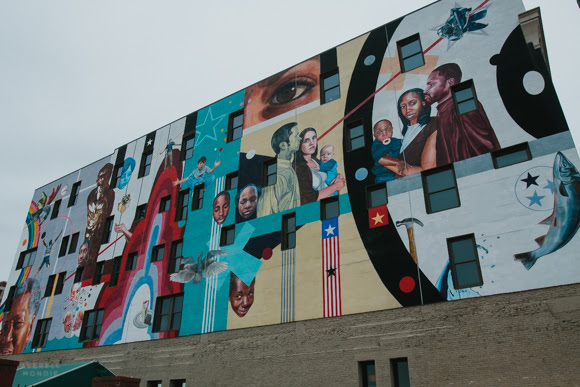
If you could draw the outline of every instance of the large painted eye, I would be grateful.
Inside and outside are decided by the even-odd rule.
[[[281,105],[289,103],[309,93],[316,84],[316,82],[310,78],[302,76],[295,79],[292,79],[279,87],[274,91],[270,100],[268,104],[275,105]]]

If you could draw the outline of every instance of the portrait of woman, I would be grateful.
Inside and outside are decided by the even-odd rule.
[[[300,191],[300,203],[302,205],[323,199],[328,197],[344,188],[345,184],[345,177],[341,174],[337,174],[336,178],[328,183],[327,178],[327,173],[320,170],[321,161],[317,159],[318,152],[317,131],[313,128],[306,128],[300,133],[301,143],[300,148],[295,155],[295,168],[298,179]]]

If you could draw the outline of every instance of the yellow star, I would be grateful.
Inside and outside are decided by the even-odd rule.
[[[383,223],[382,219],[384,216],[385,215],[381,215],[377,212],[376,216],[373,218],[371,219],[375,221],[374,225],[377,225],[379,223]]]
[[[402,90],[404,84],[405,76],[408,74],[430,74],[436,66],[439,56],[437,55],[424,55],[425,65],[419,67],[406,73],[402,73],[391,82],[386,88],[386,90]],[[397,74],[400,70],[400,64],[398,54],[396,50],[394,58],[387,57],[383,58],[383,61],[381,65],[380,74]]]

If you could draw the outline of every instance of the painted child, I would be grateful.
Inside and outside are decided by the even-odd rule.
[[[390,166],[395,167],[398,165],[397,164],[388,160],[389,156],[394,159],[398,157],[402,142],[401,139],[392,138],[393,130],[391,122],[387,120],[380,120],[375,125],[373,129],[374,140],[371,147],[372,156],[375,162],[372,171],[375,176],[375,183],[385,182],[394,180],[396,176],[396,173],[386,167]]]
[[[199,160],[197,164],[197,168],[187,177],[183,179],[173,182],[173,185],[176,186],[185,182],[187,187],[193,192],[194,187],[200,184],[205,184],[206,187],[210,186],[215,180],[215,176],[210,174],[214,173],[215,168],[221,164],[221,159],[215,161],[214,165],[211,169],[205,165],[206,163],[206,157],[202,156]]]
[[[325,182],[327,186],[330,186],[333,181],[337,176],[337,162],[333,159],[334,155],[334,147],[332,144],[328,144],[321,148],[320,159],[321,162],[320,167],[320,171],[326,173],[327,175]],[[329,196],[334,196],[338,195],[337,190]]]

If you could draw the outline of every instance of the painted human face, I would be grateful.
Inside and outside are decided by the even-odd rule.
[[[373,131],[374,137],[375,139],[380,142],[384,142],[386,140],[391,138],[393,133],[393,130],[391,122],[387,121],[382,121],[374,125],[375,126]]]
[[[309,131],[304,134],[304,138],[302,140],[300,149],[303,154],[307,155],[311,155],[315,153],[317,145],[317,136],[316,132],[312,131]]]
[[[105,182],[106,176],[107,178],[107,174],[106,172],[101,170],[98,174],[96,182],[97,186],[102,186]]]
[[[213,204],[213,217],[216,223],[220,225],[223,224],[227,217],[229,212],[230,205],[229,201],[225,195],[221,195],[216,197]]]
[[[334,151],[333,147],[326,147],[321,150],[321,152],[320,157],[321,161],[325,163],[332,159],[334,155]]]
[[[288,150],[291,152],[295,152],[299,149],[300,145],[300,142],[301,138],[300,138],[298,129],[295,125],[295,127],[293,127],[290,135],[289,138]]]
[[[230,289],[230,293],[229,298],[231,305],[232,309],[239,317],[243,317],[246,315],[253,304],[254,300],[254,290],[255,280],[248,286],[242,281],[238,277],[235,280],[235,285]]]
[[[319,99],[320,97],[319,85],[320,67],[320,59],[317,57],[306,61],[292,68],[271,77],[250,87],[245,90],[245,107],[244,128],[250,127],[259,123],[270,119]]]
[[[238,211],[241,216],[245,219],[251,217],[256,210],[257,204],[257,192],[254,186],[247,187],[241,192],[238,205]]]
[[[436,102],[441,102],[445,100],[451,96],[450,84],[447,80],[436,71],[434,71],[428,76],[426,87],[424,92],[427,103],[432,104]]]
[[[200,170],[201,171],[205,165],[205,164],[206,163],[201,161],[197,163],[198,170]]]
[[[12,308],[5,315],[0,334],[0,354],[4,355],[13,354],[21,354],[31,337],[32,328],[34,321],[34,317],[30,319],[28,304],[31,294],[25,293],[14,298]]]
[[[403,96],[400,106],[401,111],[402,115],[406,117],[409,121],[411,126],[417,124],[420,115],[425,104],[421,99],[418,94],[413,92],[409,92]]]
[[[80,248],[79,250],[78,259],[78,265],[80,266],[84,266],[88,260],[89,254],[89,248],[87,243],[83,243]]]

